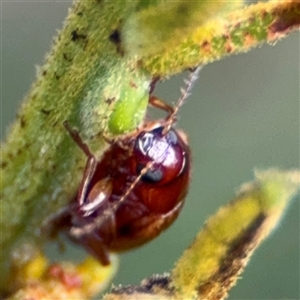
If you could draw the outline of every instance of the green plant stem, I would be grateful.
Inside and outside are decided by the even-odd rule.
[[[146,50],[137,55],[129,49],[131,44],[121,40],[128,32],[134,36],[134,28],[122,27],[130,17],[142,12],[147,13],[148,6],[157,5],[161,2],[157,0],[150,4],[119,0],[115,1],[103,1],[95,0],[75,2],[61,32],[56,39],[43,67],[39,70],[37,78],[19,111],[18,116],[1,148],[1,195],[1,227],[1,255],[0,282],[4,285],[9,263],[9,257],[18,243],[32,241],[42,244],[48,236],[41,235],[40,229],[45,220],[73,199],[79,184],[86,158],[70,138],[62,124],[67,120],[71,127],[76,127],[81,135],[99,158],[107,145],[99,138],[99,133],[120,133],[129,131],[142,121],[146,108],[146,103],[150,82],[154,76],[165,77],[200,64],[204,64],[231,54],[246,51],[263,42],[272,42],[299,27],[300,3],[295,1],[261,4],[239,11],[234,15],[225,15],[222,19],[210,20],[196,28],[192,26],[182,26],[182,31],[187,38],[178,37],[178,44],[170,51],[158,44],[159,53],[149,55]],[[119,103],[126,103],[128,95],[136,102],[129,104],[137,108],[127,111],[125,104],[118,110]],[[129,114],[133,123],[125,124]],[[121,42],[115,36],[116,32],[120,34]],[[147,40],[147,26],[144,31]],[[115,120],[113,112],[118,114]]]

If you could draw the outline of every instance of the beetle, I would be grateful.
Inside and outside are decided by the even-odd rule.
[[[178,216],[184,203],[190,180],[191,159],[190,150],[185,134],[174,128],[178,109],[189,94],[192,84],[197,77],[198,69],[190,77],[177,104],[174,108],[153,96],[148,97],[150,104],[168,112],[167,118],[161,120],[147,121],[142,124],[137,132],[125,136],[111,143],[100,161],[96,159],[87,146],[81,139],[79,132],[69,127],[68,123],[64,122],[65,127],[77,145],[81,148],[88,158],[83,176],[76,199],[71,202],[63,221],[64,229],[71,240],[83,247],[104,265],[110,264],[109,253],[125,251],[142,245],[153,239],[172,224]]]

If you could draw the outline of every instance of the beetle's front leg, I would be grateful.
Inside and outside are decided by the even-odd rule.
[[[99,260],[102,265],[105,266],[110,264],[110,258],[109,251],[105,243],[101,237],[99,235],[95,234],[84,234],[79,237],[76,237],[74,240],[75,242],[81,244],[79,245],[84,246],[87,251],[94,257],[98,260]],[[71,231],[71,239],[72,237],[72,229]]]
[[[95,172],[97,165],[97,160],[90,150],[87,144],[83,142],[80,136],[78,131],[71,128],[66,120],[63,124],[66,129],[74,141],[80,148],[85,154],[88,158],[85,168],[84,172],[79,188],[77,198],[77,202],[79,211],[84,215],[86,214],[90,214],[91,208],[90,209],[91,204],[91,200],[88,196],[88,189],[92,178]],[[92,205],[93,210],[96,210],[96,205]]]
[[[74,225],[69,232],[69,237],[76,243],[82,246],[93,256],[100,261],[102,265],[106,265],[110,264],[109,252],[110,245],[112,241],[116,238],[116,222],[114,214],[110,214],[108,209],[107,213],[103,215],[102,214],[95,218],[81,218],[73,219]]]

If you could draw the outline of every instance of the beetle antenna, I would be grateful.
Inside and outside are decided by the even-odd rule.
[[[198,78],[199,73],[203,66],[199,66],[191,72],[189,76],[189,78],[184,80],[185,85],[181,90],[181,95],[177,102],[176,106],[174,108],[173,112],[167,117],[166,122],[166,126],[163,133],[167,133],[169,131],[176,119],[176,116],[180,107],[181,107],[186,99],[191,95],[191,91],[193,87],[195,82]]]

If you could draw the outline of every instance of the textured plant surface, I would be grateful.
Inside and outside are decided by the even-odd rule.
[[[25,286],[14,297],[24,299],[29,288],[43,289],[43,296],[32,296],[33,300],[49,297],[50,290],[60,282],[67,292],[78,293],[72,297],[87,298],[96,293],[96,289],[91,292],[82,283],[69,286],[60,276],[53,275],[52,266],[43,268],[44,260],[32,250],[40,247],[47,239],[39,230],[47,218],[64,206],[76,193],[86,159],[65,132],[62,123],[66,120],[78,130],[100,159],[106,143],[99,139],[99,133],[114,136],[133,130],[143,119],[147,106],[149,85],[154,77],[164,78],[200,64],[206,64],[235,53],[244,52],[264,42],[273,43],[300,26],[300,2],[288,1],[261,3],[229,13],[241,3],[203,1],[198,3],[181,1],[167,3],[159,1],[146,2],[108,1],[79,1],[74,4],[64,25],[20,110],[17,119],[1,149],[1,287],[4,291],[15,278],[29,278],[29,281],[20,279],[18,287],[8,287],[14,289]],[[220,299],[225,296],[255,248],[276,223],[289,200],[296,191],[299,183],[299,173],[271,171],[258,176],[258,180],[248,186],[240,196],[209,221],[192,246],[183,256],[170,276],[157,277],[138,287],[129,287],[135,291],[143,293],[146,285],[152,297],[163,298],[162,293],[167,298],[195,297],[198,293],[205,299]],[[28,261],[22,263],[16,258],[24,243],[36,245],[32,248],[26,248]],[[28,276],[22,275],[30,262],[35,262],[41,272],[37,276],[29,267]],[[119,289],[107,298],[134,297],[126,295],[128,290]],[[195,280],[190,280],[190,264],[198,266]],[[79,277],[83,274],[92,273],[90,265],[82,271],[74,271]],[[50,297],[63,298],[64,293],[59,290]],[[236,217],[239,225],[227,221]],[[60,274],[68,273],[62,265]],[[187,13],[183,15],[177,13],[183,10]],[[65,299],[70,298],[72,294],[66,294]],[[100,281],[95,274],[94,281]],[[237,227],[242,230],[235,233]]]

